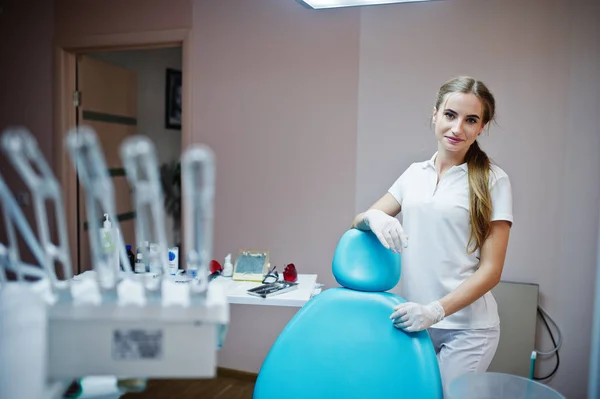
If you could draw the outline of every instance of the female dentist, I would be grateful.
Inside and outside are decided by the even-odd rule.
[[[444,388],[446,391],[448,383],[463,373],[486,371],[493,358],[498,344],[500,331],[497,306],[490,290],[500,282],[513,218],[511,184],[506,173],[491,161],[475,140],[494,118],[495,99],[483,82],[464,76],[447,81],[440,87],[433,111],[433,121],[435,136],[438,142],[436,153],[428,160],[411,164],[383,196],[365,212],[354,217],[353,228],[371,230],[385,247],[402,254],[403,271],[400,287],[403,296],[408,302],[397,306],[390,317],[395,327],[410,332],[428,330],[436,351]],[[401,211],[403,219],[402,226],[396,217]]]

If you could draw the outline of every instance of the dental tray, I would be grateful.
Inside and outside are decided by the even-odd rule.
[[[248,294],[259,297],[265,298],[281,294],[292,291],[298,288],[298,283],[283,281],[278,281],[278,282],[260,285],[260,286],[247,290]]]

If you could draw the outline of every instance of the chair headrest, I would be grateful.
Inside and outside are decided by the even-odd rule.
[[[362,291],[377,292],[390,290],[398,283],[401,273],[401,255],[385,248],[371,231],[365,231],[357,229],[349,229],[341,238],[335,251],[332,264],[332,272],[337,282],[342,286],[350,289]]]

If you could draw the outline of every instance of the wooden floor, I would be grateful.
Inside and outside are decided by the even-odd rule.
[[[219,370],[217,377],[213,379],[199,380],[150,380],[145,391],[138,393],[129,393],[123,396],[122,399],[252,399],[252,395],[256,376],[255,375],[238,372]]]

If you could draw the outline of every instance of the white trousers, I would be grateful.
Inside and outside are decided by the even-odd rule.
[[[441,374],[444,393],[446,398],[448,384],[460,375],[471,372],[485,372],[488,368],[495,354],[499,342],[500,330],[499,326],[487,329],[478,329],[460,330],[431,328],[428,330],[436,352]]]

